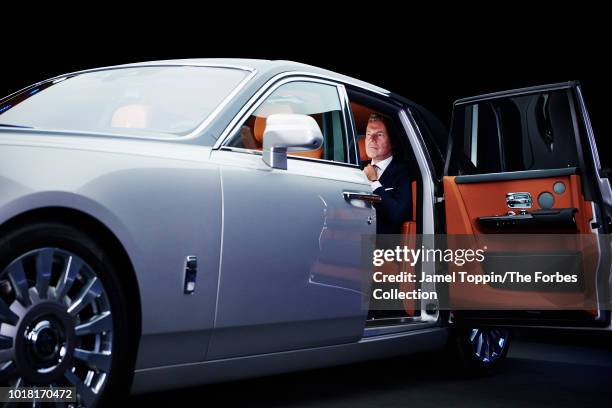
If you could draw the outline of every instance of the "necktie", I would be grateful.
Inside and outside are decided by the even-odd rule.
[[[377,178],[380,178],[380,172],[381,168],[378,165],[375,164],[371,166],[376,170]]]

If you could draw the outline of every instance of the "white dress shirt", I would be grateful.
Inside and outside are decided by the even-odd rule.
[[[391,162],[393,158],[393,156],[392,155],[387,158],[376,163],[372,163],[371,162],[372,166],[377,166],[375,168],[377,172],[377,181],[371,182],[371,184],[373,191],[380,187],[382,187],[382,185],[379,181],[382,175],[388,166]]]

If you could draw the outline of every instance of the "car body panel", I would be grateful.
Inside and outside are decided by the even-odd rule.
[[[223,252],[215,330],[207,358],[213,359],[354,341],[362,337],[367,310],[362,299],[362,271],[360,266],[361,234],[374,234],[375,224],[367,221],[376,214],[372,206],[356,207],[344,199],[343,191],[369,191],[370,187],[359,168],[289,158],[287,170],[272,169],[263,163],[261,156],[227,151],[216,151],[211,158],[221,165],[224,211]]]
[[[70,208],[89,215],[104,224],[118,239],[124,247],[134,268],[142,302],[142,336],[139,342],[136,371],[204,361],[209,350],[211,359],[229,355],[244,355],[246,349],[254,353],[347,343],[354,344],[363,336],[367,310],[363,307],[355,268],[336,268],[350,275],[348,280],[328,271],[300,277],[305,289],[301,292],[311,303],[312,310],[296,311],[292,314],[281,308],[272,316],[261,315],[260,323],[285,322],[286,326],[278,332],[273,327],[256,341],[242,342],[239,325],[247,323],[239,303],[217,315],[217,284],[236,285],[235,270],[227,270],[227,281],[220,276],[223,211],[222,206],[222,172],[228,181],[240,179],[236,166],[253,166],[261,171],[265,166],[260,158],[234,156],[232,164],[217,162],[219,155],[211,161],[211,149],[205,145],[219,144],[232,119],[249,103],[256,101],[258,95],[284,78],[314,77],[340,84],[355,86],[382,97],[389,97],[391,92],[362,81],[319,68],[287,61],[206,59],[147,62],[99,69],[113,69],[130,66],[188,65],[229,66],[248,70],[251,74],[240,90],[219,108],[214,117],[200,133],[188,138],[166,139],[142,136],[76,132],[64,129],[38,129],[0,128],[0,147],[2,195],[0,202],[0,224],[28,211],[49,207]],[[341,189],[338,180],[320,170],[322,165],[292,160],[300,167],[300,176],[310,184],[327,183],[328,197],[317,198],[316,223],[310,226],[310,238],[324,230],[323,201],[335,211],[348,204],[342,200],[342,188],[369,191],[365,179],[356,167],[339,168],[344,174]],[[198,256],[200,268],[195,294],[187,296],[181,292],[186,255]],[[372,209],[352,209],[348,212],[337,211],[338,220],[352,213],[351,232],[375,231],[375,222],[366,224]],[[221,351],[224,343],[223,333],[208,347],[216,319],[220,327],[229,327],[234,346]],[[237,212],[240,208],[241,188],[229,182],[227,193],[235,202],[228,209]],[[23,162],[37,163],[30,172],[22,172]],[[334,228],[334,216],[328,216],[328,231]],[[172,235],[172,245],[159,239]],[[298,317],[295,327],[286,320]],[[305,331],[311,333],[311,337],[299,339]],[[321,294],[327,302],[315,303]],[[356,240],[348,251],[355,253]],[[287,340],[287,333],[293,333],[293,340]],[[322,341],[317,338],[321,334],[328,337]],[[249,328],[249,335],[258,332]],[[49,169],[41,175],[40,168]],[[279,334],[286,337],[279,342]],[[431,317],[429,325],[436,324]]]
[[[210,148],[172,144],[170,150],[167,143],[79,137],[63,137],[17,134],[1,131],[0,158],[2,166],[0,209],[0,223],[4,222],[22,213],[41,208],[57,207],[78,210],[100,221],[119,239],[129,256],[135,270],[142,303],[142,338],[138,365],[144,367],[203,359],[208,337],[213,326],[220,247],[221,221],[220,179],[218,167],[209,162]],[[159,348],[147,346],[148,337],[168,333],[188,333],[189,339],[196,332],[199,346],[195,348],[170,348],[161,354]],[[182,290],[185,258],[189,254],[201,260],[197,293],[186,297]],[[23,163],[32,163],[28,171],[24,171]]]
[[[375,359],[397,357],[419,352],[439,350],[444,347],[448,339],[449,332],[447,327],[436,327],[380,336],[351,343],[256,355],[243,357],[209,361],[199,363],[175,365],[159,368],[136,370],[132,390],[134,394],[217,382],[235,380],[258,376],[277,374],[293,371],[360,362]],[[364,371],[364,375],[372,374]]]
[[[0,176],[3,192],[0,202],[0,225],[19,215],[36,209],[53,207],[77,210],[98,220],[114,234],[124,247],[134,268],[142,302],[142,333],[136,365],[137,369],[184,363],[204,360],[214,323],[221,248],[221,174],[217,165],[209,161],[211,149],[205,146],[216,141],[240,109],[261,89],[270,86],[281,77],[310,75],[360,85],[380,94],[389,94],[384,89],[316,67],[285,61],[207,59],[162,61],[95,69],[100,70],[134,66],[192,65],[211,66],[229,66],[249,70],[252,74],[235,95],[222,106],[202,132],[190,138],[175,140],[124,135],[77,132],[64,129],[36,129],[0,128],[0,158],[3,164]],[[338,313],[322,314],[322,325],[333,332],[343,332],[334,341],[358,340],[363,332],[365,311],[362,307],[360,291],[327,288],[326,291],[343,293],[352,306],[345,310],[346,324],[342,330],[330,320]],[[197,255],[200,264],[196,292],[189,297],[181,293],[186,255]],[[37,163],[30,172],[24,172],[21,165],[25,162]],[[354,186],[364,187],[364,178],[353,177]],[[172,246],[160,239],[172,235]],[[227,321],[229,325],[240,323],[239,319]],[[359,217],[365,227],[367,217]],[[313,345],[321,345],[314,340],[316,336],[313,331]],[[186,347],[171,347],[178,342]],[[50,169],[41,175],[40,168]]]

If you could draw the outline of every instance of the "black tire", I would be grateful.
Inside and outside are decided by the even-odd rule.
[[[128,303],[111,256],[103,248],[99,243],[92,239],[85,233],[74,227],[60,223],[45,222],[19,227],[5,233],[0,238],[0,272],[4,271],[11,262],[26,253],[41,248],[55,248],[75,254],[87,263],[101,282],[108,300],[112,317],[112,356],[109,370],[101,394],[95,403],[96,406],[107,406],[127,394],[131,385],[135,358],[134,350],[130,350],[130,323],[128,319]]]
[[[460,374],[469,377],[475,377],[491,375],[499,371],[505,363],[510,345],[511,335],[510,330],[491,327],[489,328],[485,327],[476,329],[461,327],[455,327],[451,329],[447,350],[451,361]],[[483,334],[484,339],[489,334],[493,339],[493,332],[498,332],[498,338],[503,338],[503,345],[499,348],[499,352],[491,353],[487,355],[479,355],[475,349],[471,339],[474,330],[480,330]]]

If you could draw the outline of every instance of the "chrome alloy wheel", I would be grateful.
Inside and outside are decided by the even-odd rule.
[[[56,248],[39,248],[23,254],[12,261],[0,274],[0,386],[17,387],[76,387],[78,406],[92,406],[98,401],[106,382],[111,367],[113,339],[113,318],[108,297],[102,282],[91,267],[76,254]]]
[[[484,364],[490,364],[496,361],[502,355],[504,350],[507,345],[509,336],[509,332],[505,329],[493,328],[474,328],[469,333],[469,337],[475,357]]]

